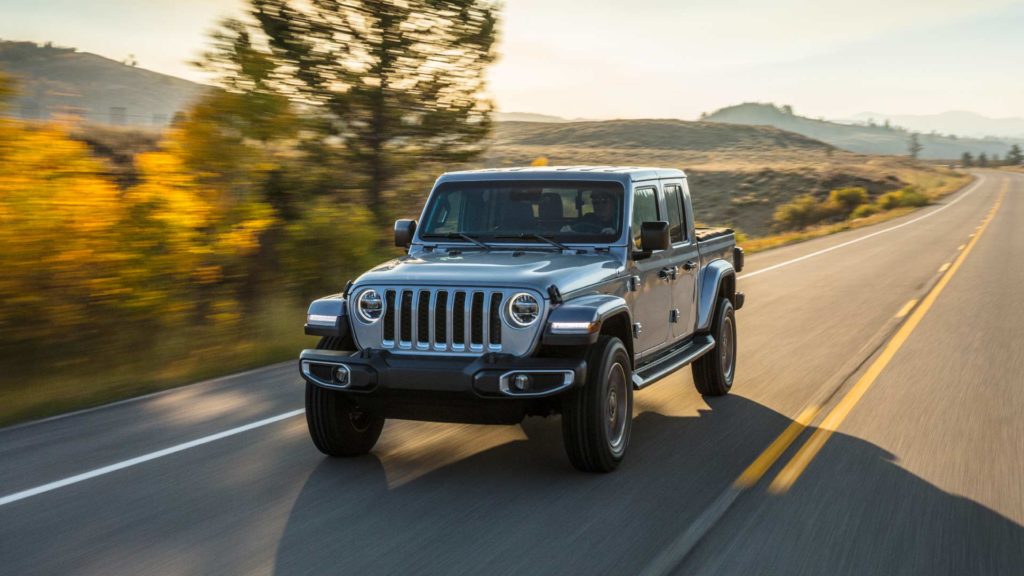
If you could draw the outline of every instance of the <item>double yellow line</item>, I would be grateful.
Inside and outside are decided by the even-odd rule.
[[[968,243],[909,317],[885,346],[881,353],[847,393],[826,416],[820,425],[769,485],[768,492],[781,495],[788,491],[890,362],[934,304],[939,295],[959,269],[999,209],[1009,186],[1007,181],[992,208]],[[732,485],[741,490],[754,486],[809,425],[821,410],[820,406],[810,405],[749,465]],[[898,316],[907,315],[906,306]]]

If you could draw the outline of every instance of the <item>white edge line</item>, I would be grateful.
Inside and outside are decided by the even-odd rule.
[[[1,506],[107,474],[202,445],[296,416],[304,413],[305,409],[298,409],[231,429],[123,461],[15,493],[0,498]]]
[[[766,268],[738,276],[737,280],[748,278],[833,251],[918,222],[936,214],[954,205],[975,191],[985,180],[983,176],[980,176],[970,185],[954,200],[928,213],[903,223],[827,248],[790,260],[773,265]]]

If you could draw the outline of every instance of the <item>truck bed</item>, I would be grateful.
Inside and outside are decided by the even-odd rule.
[[[695,233],[698,244],[698,251],[700,255],[700,264],[702,268],[714,260],[722,259],[733,262],[733,249],[735,245],[735,238],[733,229],[721,227],[715,228],[696,228]]]
[[[699,227],[694,230],[698,242],[703,242],[722,236],[734,233],[732,229],[724,227]]]

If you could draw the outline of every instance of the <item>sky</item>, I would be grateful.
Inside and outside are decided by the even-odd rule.
[[[1019,0],[550,0],[504,0],[498,61],[489,72],[489,92],[500,110],[551,114],[571,118],[692,118],[725,106],[751,101],[791,104],[798,114],[815,117],[844,118],[868,110],[892,114],[926,114],[965,109],[994,117],[1024,116],[1024,3]],[[204,76],[187,63],[201,53],[218,19],[241,13],[245,0],[0,0],[0,39],[51,42],[121,60],[133,54],[141,67],[200,81]]]

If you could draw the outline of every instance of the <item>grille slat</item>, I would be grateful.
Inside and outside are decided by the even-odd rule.
[[[412,329],[413,313],[412,309],[413,303],[413,292],[410,290],[406,290],[401,293],[399,308],[400,324],[400,338],[403,343],[412,341]]]
[[[385,310],[383,330],[383,340],[393,342],[395,339],[397,320],[395,312],[395,290],[387,290],[385,293]]]
[[[431,332],[430,327],[430,321],[431,317],[430,310],[431,291],[421,289],[416,300],[416,311],[415,315],[416,321],[416,342],[417,346],[429,345]]]
[[[489,314],[490,318],[489,327],[490,328],[488,341],[491,346],[501,346],[502,326],[500,316],[500,310],[503,298],[501,293],[492,293],[490,301]]]
[[[466,342],[468,348],[472,346],[472,306],[473,300],[472,293],[466,293],[466,297],[464,299],[464,307],[462,327],[463,341]]]
[[[449,349],[451,344],[447,336],[451,333],[450,326],[451,322],[450,303],[449,293],[446,291],[438,291],[434,318],[435,326],[435,333],[434,331],[435,344],[440,346],[444,349]]]
[[[419,288],[388,287],[381,289],[385,306],[379,334],[381,348],[399,351],[477,353],[502,351],[503,324],[501,310],[506,298],[511,294],[509,290],[499,289],[458,290],[443,288]]]
[[[465,327],[466,305],[466,293],[462,291],[456,291],[453,301],[453,308],[451,316],[452,320],[452,340],[453,346],[461,346],[465,345],[465,338],[466,332]]]
[[[483,310],[484,294],[481,292],[473,292],[472,301],[470,306],[471,314],[471,344],[480,346],[484,343],[485,339],[484,315]]]

